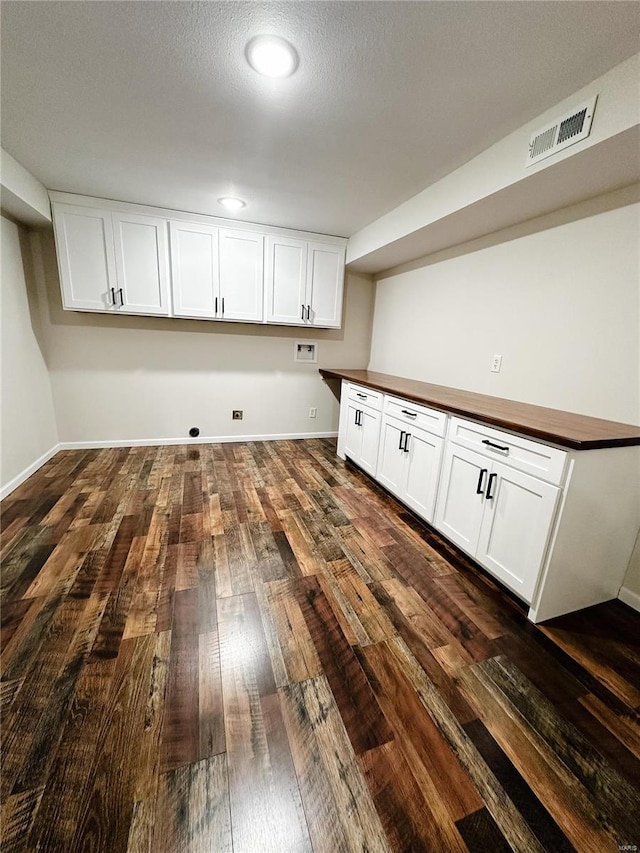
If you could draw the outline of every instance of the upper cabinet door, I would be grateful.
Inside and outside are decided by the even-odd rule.
[[[219,257],[220,307],[217,315],[218,319],[251,322],[262,322],[263,314],[264,236],[248,231],[219,229]]]
[[[52,209],[64,308],[69,309],[104,312],[114,308],[116,301],[116,276],[112,219],[109,211],[67,204],[55,203]]]
[[[122,313],[169,316],[168,287],[168,263],[166,229],[166,220],[142,215],[132,214],[113,213],[115,252],[118,283],[119,288],[118,295]]]
[[[175,316],[212,319],[216,317],[216,306],[220,307],[218,272],[218,228],[201,224],[173,221],[170,224],[170,236],[173,312]]]
[[[266,322],[299,325],[305,321],[311,307],[306,304],[307,242],[287,237],[268,236],[267,241],[265,278],[266,292]]]
[[[345,248],[323,243],[308,243],[307,285],[307,301],[310,307],[309,318],[312,325],[327,327],[340,327],[341,323],[345,252]]]

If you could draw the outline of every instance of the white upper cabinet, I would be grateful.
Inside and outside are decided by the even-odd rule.
[[[219,305],[218,238],[218,229],[207,225],[175,221],[171,221],[170,227],[171,269],[173,305],[173,315],[181,317],[213,319],[216,315],[216,309]]]
[[[308,243],[307,279],[307,290],[306,303],[308,308],[306,316],[310,325],[325,327],[340,327],[341,323],[344,270],[345,251],[343,247],[337,247],[330,244],[320,243]]]
[[[114,240],[118,289],[117,295],[121,309],[126,313],[169,316],[168,289],[168,264],[166,231],[167,225],[165,220],[141,215],[113,213]]]
[[[263,318],[264,236],[251,231],[220,229],[219,234],[219,266],[220,300],[219,311],[217,315],[218,319],[249,322],[261,322]]]
[[[265,280],[266,294],[266,322],[299,325],[305,321],[307,312],[306,299],[307,265],[307,242],[287,237],[267,236]]]
[[[64,307],[71,310],[178,317],[241,322],[333,327],[341,326],[344,267],[346,240],[238,222],[231,227],[229,220],[54,192],[51,197]]]
[[[54,225],[64,308],[103,312],[113,310],[116,303],[116,291],[117,287],[111,213],[104,210],[66,204],[54,205]]]
[[[267,307],[266,318],[268,322],[296,325],[327,327],[339,327],[341,323],[344,270],[344,248],[327,243],[305,241],[282,237],[267,237],[266,297]]]

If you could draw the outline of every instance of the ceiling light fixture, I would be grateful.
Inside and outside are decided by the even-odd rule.
[[[295,71],[298,65],[298,55],[295,49],[291,44],[281,37],[269,35],[260,35],[251,39],[246,46],[246,56],[247,60],[254,70],[263,75],[276,78],[287,77]]]
[[[246,206],[246,202],[238,198],[232,197],[222,197],[218,199],[218,203],[222,205],[226,208],[231,211],[238,211]]]

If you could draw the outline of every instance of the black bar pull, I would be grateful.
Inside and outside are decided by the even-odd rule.
[[[216,317],[218,313],[218,298],[216,295],[215,300],[215,304],[214,313]]]
[[[305,307],[302,303],[301,308],[301,318],[304,322],[305,317],[304,315],[305,311]]]
[[[400,434],[400,438],[399,443],[398,450],[402,451],[403,449],[403,442],[405,434],[405,432],[401,430]]]
[[[409,453],[409,448],[408,443],[411,436],[411,434],[409,433],[405,433],[405,437],[404,444],[403,448],[402,448],[405,453]]]
[[[121,307],[124,306],[123,288],[119,288],[118,292],[120,296],[120,303]]]
[[[310,320],[310,315],[311,309],[310,305],[307,305],[307,320]]]
[[[354,410],[354,421],[355,425],[359,425],[358,417],[359,415],[359,410],[355,409],[357,410]]]
[[[115,288],[111,287],[110,289],[111,297],[111,303],[114,307],[117,304],[116,299],[115,292]]]
[[[361,399],[367,399],[367,395],[359,392],[356,392],[356,396]]]
[[[488,473],[488,469],[483,467],[480,471],[479,477],[477,485],[476,493],[481,495],[484,493],[482,488],[484,476]]]
[[[497,480],[498,474],[493,472],[489,477],[486,495],[486,500],[491,500],[495,497],[491,492],[492,484]]]
[[[510,449],[508,446],[504,446],[496,444],[487,439],[483,439],[482,443],[492,448],[508,453]]]
[[[225,306],[225,299],[226,298],[222,297],[221,302],[221,314],[224,318]]]
[[[417,417],[417,413],[402,409],[402,413],[406,415],[414,418]]]

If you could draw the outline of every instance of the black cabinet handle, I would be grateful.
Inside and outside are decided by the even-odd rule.
[[[116,299],[115,292],[115,288],[111,287],[110,289],[111,299],[111,303],[114,307],[117,304]]]
[[[403,448],[402,448],[405,453],[409,452],[408,442],[411,436],[411,434],[407,433],[405,433],[405,438]]]
[[[120,303],[121,307],[124,306],[123,288],[119,288],[118,292],[120,296]]]
[[[218,313],[218,298],[216,295],[215,300],[215,304],[214,313],[216,317]]]
[[[484,494],[482,486],[484,477],[488,472],[488,468],[482,468],[480,471],[479,477],[477,485],[476,494]]]
[[[403,444],[405,433],[406,432],[402,431],[400,433],[400,438],[398,448],[398,450],[402,451],[403,449]]]
[[[417,417],[417,413],[402,409],[402,413],[408,416],[413,418]]]
[[[310,314],[311,310],[310,305],[307,305],[307,320],[310,320]]]
[[[225,299],[226,298],[222,297],[221,302],[221,314],[224,318],[225,306]]]
[[[495,497],[491,492],[492,485],[498,477],[497,473],[492,473],[489,477],[486,495],[486,500],[491,500]]]
[[[483,439],[482,443],[494,449],[500,450],[500,451],[508,453],[510,449],[508,446],[504,446],[496,444],[487,439]]]
[[[359,410],[354,410],[354,421],[355,425],[359,425],[358,418],[359,414]]]
[[[305,316],[305,309],[304,305],[301,305],[301,318],[304,322]]]
[[[356,395],[358,398],[367,400],[367,395],[359,392],[357,392]]]

